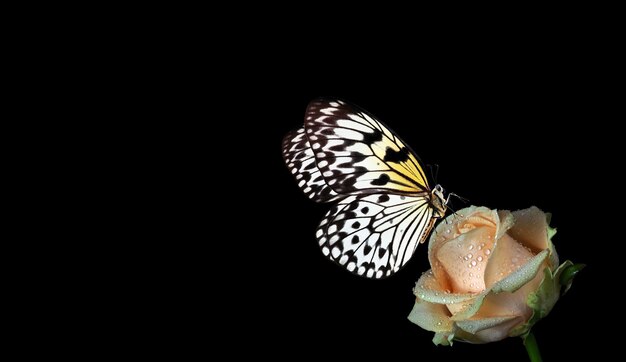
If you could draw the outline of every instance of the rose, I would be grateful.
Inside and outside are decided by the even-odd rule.
[[[550,216],[535,207],[514,212],[490,210],[484,207],[472,206],[449,216],[437,226],[429,240],[428,255],[432,269],[422,275],[415,286],[416,303],[408,318],[424,329],[435,332],[434,344],[450,345],[453,339],[473,343],[486,343],[500,340],[510,336],[522,336],[529,332],[533,324],[547,314],[559,298],[560,287],[559,278],[563,270],[573,264],[569,260],[558,267],[559,260],[551,240],[556,231],[548,225]],[[570,278],[566,286],[566,291],[571,283]]]

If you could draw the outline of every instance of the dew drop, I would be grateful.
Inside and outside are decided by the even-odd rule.
[[[439,296],[439,293],[437,292],[433,293],[436,295],[434,296]]]
[[[480,262],[484,259],[483,258],[482,256],[478,256],[477,259],[478,262]]]
[[[439,327],[442,323],[441,322],[437,322],[437,324]]]
[[[445,305],[446,302],[446,298],[443,298],[442,301]]]
[[[423,289],[424,289],[424,285],[420,285],[420,288]]]
[[[486,249],[485,252],[486,255],[490,255],[491,252],[490,249]]]
[[[448,234],[452,231],[450,229],[446,229],[445,232],[447,234]]]
[[[471,277],[475,276],[474,275],[474,274],[470,272],[469,275]]]
[[[468,259],[471,259],[473,257],[473,253],[472,255],[471,253],[467,255]]]
[[[471,243],[468,248],[470,250],[472,250],[474,247],[473,243],[472,245]]]
[[[471,261],[471,265],[474,266],[476,266],[477,262],[475,261]]]
[[[467,267],[472,268],[473,265],[471,263],[467,265],[469,266]]]
[[[463,260],[467,261],[469,259],[467,258],[469,257],[465,256],[464,255]]]
[[[420,297],[421,298],[423,299],[425,296],[424,294],[421,294]]]
[[[475,285],[474,283],[470,283],[469,285],[472,289]]]

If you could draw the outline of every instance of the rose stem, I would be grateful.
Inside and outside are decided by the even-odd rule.
[[[530,360],[532,362],[542,362],[542,360],[536,340],[536,339],[532,332],[531,331],[523,340],[525,346]]]

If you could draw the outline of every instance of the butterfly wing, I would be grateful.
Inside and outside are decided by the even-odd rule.
[[[299,129],[288,133],[283,140],[282,151],[284,160],[290,171],[294,176],[299,187],[309,198],[317,202],[327,202],[335,200],[342,197],[328,186],[315,162],[313,151],[304,132],[304,128]]]
[[[316,234],[322,253],[354,274],[377,279],[391,275],[400,269],[412,256],[418,244],[426,238],[434,223],[433,212],[426,195],[406,196],[389,194],[352,195],[342,200],[329,211],[321,222]]]
[[[305,132],[314,155],[317,167],[329,187],[338,194],[357,194],[378,192],[417,193],[430,190],[423,170],[416,155],[390,130],[368,113],[339,100],[328,100],[320,99],[310,102],[305,115]]]
[[[287,135],[283,141],[283,157],[299,186],[308,197],[319,203],[340,200],[326,215],[315,233],[323,254],[355,274],[371,278],[383,278],[395,273],[410,259],[418,244],[425,240],[434,224],[433,207],[430,202],[431,194],[424,172],[417,157],[405,143],[381,122],[366,112],[339,100],[320,99],[311,102],[306,110],[304,127]]]

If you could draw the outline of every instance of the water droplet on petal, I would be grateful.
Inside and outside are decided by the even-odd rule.
[[[490,249],[486,249],[485,252],[486,255],[490,255],[491,252]]]
[[[480,255],[477,259],[477,261],[481,262],[483,259],[482,255],[481,257]]]
[[[474,247],[473,243],[472,245],[471,243],[468,248],[470,250],[472,250]]]
[[[441,322],[437,322],[437,324],[439,327],[442,323]]]
[[[473,274],[473,273],[470,272],[469,275],[471,277],[475,276]]]
[[[477,262],[475,261],[471,261],[471,265],[474,266],[476,266]]]
[[[467,258],[469,257],[465,256],[464,255],[463,260],[467,261],[469,259]]]
[[[473,253],[472,255],[471,253],[467,255],[468,259],[471,259],[473,257]]]

